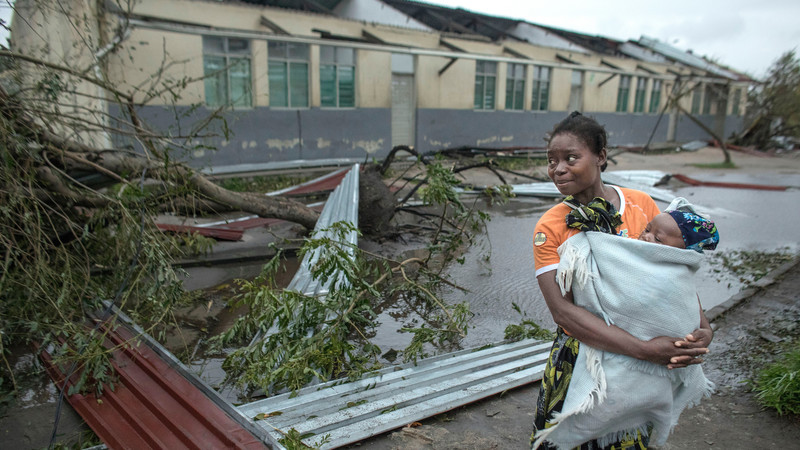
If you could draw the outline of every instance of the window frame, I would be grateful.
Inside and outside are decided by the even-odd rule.
[[[694,87],[692,95],[691,114],[696,115],[700,113],[701,108],[703,100],[703,84],[699,84]]]
[[[584,106],[584,96],[585,74],[585,70],[581,69],[572,69],[570,84],[570,94],[568,102],[568,109],[582,111]],[[578,82],[576,84],[576,77]]]
[[[628,111],[629,96],[630,92],[630,87],[632,79],[632,75],[620,75],[620,81],[618,89],[617,96],[616,112],[620,112],[627,113]]]
[[[298,43],[273,41],[268,41],[267,67],[269,90],[269,104],[270,108],[290,109],[306,109],[310,107],[311,101],[311,72],[310,74],[311,64],[310,45]],[[276,97],[277,88],[273,84],[273,78],[277,75],[273,71],[273,64],[284,64],[284,69],[285,80],[284,87],[285,104],[276,105],[274,100]],[[297,104],[293,101],[297,90],[293,80],[297,80],[297,74],[293,77],[292,73],[304,65],[305,75],[305,92],[302,97],[306,98],[304,104]],[[303,49],[305,58],[292,56],[293,45],[298,49]],[[283,48],[282,55],[278,54],[276,49],[272,49],[279,46]]]
[[[649,104],[649,108],[648,109],[649,113],[659,113],[661,94],[663,83],[662,79],[653,79]]]
[[[476,60],[475,81],[475,85],[473,106],[475,110],[492,111],[496,109],[496,89],[497,67],[497,63],[493,61],[480,60]],[[487,92],[491,88],[491,105],[487,105]],[[491,87],[489,87],[487,81],[491,80]],[[485,70],[491,66],[491,71]],[[477,102],[480,98],[480,104]],[[479,96],[479,88],[481,92]]]
[[[637,77],[636,87],[634,99],[634,106],[633,113],[644,113],[644,108],[646,97],[648,81],[648,78],[644,77]]]
[[[226,106],[234,109],[243,108],[253,108],[252,44],[250,39],[221,36],[209,36],[203,35],[202,40],[204,84],[204,103],[206,107],[215,108]],[[233,69],[241,62],[246,62],[246,74],[247,82],[243,85],[248,98],[240,104],[233,99],[233,89],[236,84]],[[211,80],[218,81],[224,76],[225,86],[224,98],[215,102],[209,102],[209,84]],[[208,73],[208,65],[211,58],[223,60],[221,69]],[[246,48],[239,50],[231,50],[232,41],[239,41],[246,44]],[[221,43],[217,50],[213,49],[213,42]],[[216,95],[220,93],[218,89],[214,89]]]
[[[338,46],[320,45],[320,58],[319,67],[320,75],[320,108],[326,108],[337,109],[356,108],[357,101],[356,96],[357,91],[356,86],[356,79],[357,53],[355,48]],[[341,94],[342,88],[342,69],[351,68],[352,80],[352,104],[342,105],[342,98]],[[334,76],[334,104],[325,104],[324,89],[323,70],[330,67],[334,68],[333,74]],[[339,50],[349,50],[351,53],[351,63],[339,61],[340,54]],[[324,61],[323,49],[333,49],[333,61]]]
[[[525,82],[527,65],[520,63],[507,63],[506,86],[506,90],[505,109],[512,111],[524,111]],[[517,69],[521,69],[521,74],[517,74]]]
[[[552,68],[548,66],[533,66],[533,72],[532,93],[531,110],[538,111],[547,111],[549,107],[550,88],[552,72]]]
[[[737,117],[741,115],[740,112],[741,101],[743,92],[743,88],[733,88],[734,93],[732,101],[732,110],[731,108],[732,115],[737,116]]]

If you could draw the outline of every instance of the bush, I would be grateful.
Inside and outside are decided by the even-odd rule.
[[[796,343],[795,348],[786,354],[781,360],[768,366],[760,371],[754,384],[754,388],[759,403],[766,408],[774,408],[780,415],[789,414],[800,414],[800,344]]]

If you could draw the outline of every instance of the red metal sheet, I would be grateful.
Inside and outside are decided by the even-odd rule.
[[[196,233],[205,236],[221,240],[236,241],[241,240],[243,233],[243,229],[239,228],[215,227],[199,227],[183,225],[157,223],[156,225],[160,230],[181,233]]]
[[[68,401],[110,449],[264,449],[269,447],[227,414],[144,343],[137,342],[132,332],[121,325],[112,330],[103,327],[107,333],[106,348],[117,348],[113,353],[112,361],[118,376],[114,391],[107,387],[102,396],[75,394],[67,397]],[[63,386],[64,372],[54,364],[49,354],[42,352],[41,357],[48,372],[58,386]],[[79,374],[75,374],[67,383],[71,387]]]
[[[279,195],[283,196],[296,195],[301,195],[311,193],[319,193],[327,191],[331,191],[337,187],[348,172],[348,169],[341,169],[329,174],[299,185],[292,187],[270,194],[271,195]]]
[[[764,185],[741,183],[719,182],[709,182],[697,180],[681,174],[672,174],[673,177],[685,183],[695,186],[702,186],[747,189],[767,190],[778,191],[785,191],[787,186]]]

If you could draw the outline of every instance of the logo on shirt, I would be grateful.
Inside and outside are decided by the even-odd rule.
[[[534,242],[534,246],[539,246],[543,245],[546,241],[547,239],[546,235],[542,232],[537,232],[534,237],[533,244]]]
[[[622,237],[628,237],[628,229],[623,229],[618,232],[618,235]]]

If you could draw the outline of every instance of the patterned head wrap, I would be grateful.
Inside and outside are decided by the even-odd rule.
[[[579,204],[572,196],[568,196],[563,202],[573,209],[566,216],[567,227],[584,231],[599,231],[604,233],[617,234],[617,227],[622,224],[621,216],[612,203],[602,198],[596,197],[586,205]]]
[[[711,250],[715,249],[719,240],[719,234],[714,222],[710,220],[693,213],[677,210],[667,211],[678,224],[686,248],[694,250],[702,253],[704,249]]]

